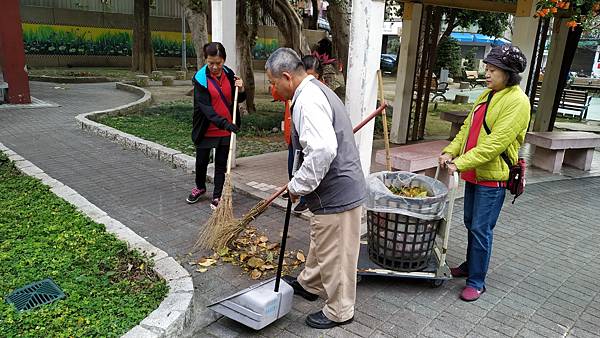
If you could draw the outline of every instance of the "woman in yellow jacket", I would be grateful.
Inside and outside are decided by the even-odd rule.
[[[524,141],[529,122],[530,112],[530,101],[518,85],[521,79],[519,74],[525,70],[527,62],[525,57],[518,47],[510,45],[495,46],[483,61],[486,65],[486,79],[488,88],[476,101],[461,130],[439,158],[440,166],[448,168],[451,173],[457,171],[465,182],[464,211],[464,222],[468,232],[468,241],[466,259],[460,266],[451,269],[453,277],[467,277],[466,284],[459,297],[466,301],[475,301],[485,290],[485,281],[492,249],[493,231],[504,201],[506,184],[509,174],[509,166],[503,158],[503,154],[513,164],[517,162],[519,148]]]

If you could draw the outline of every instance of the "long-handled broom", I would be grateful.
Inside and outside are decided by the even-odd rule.
[[[392,171],[391,162],[390,148],[389,141],[389,137],[387,121],[387,115],[385,109],[382,113],[382,119],[384,138],[386,158],[386,171]],[[380,68],[377,72],[378,82],[378,88],[380,99],[380,105],[387,105],[385,101],[383,85],[383,81],[382,72]]]
[[[233,240],[237,237],[240,232],[244,230],[247,225],[263,213],[264,213],[271,203],[279,196],[287,190],[287,185],[281,188],[267,199],[259,202],[240,219],[233,219],[218,226],[218,232],[214,233],[215,242],[213,248],[219,248],[226,247]],[[356,126],[352,129],[354,134],[375,117],[385,112],[387,105],[384,103]]]
[[[223,233],[229,231],[229,226],[234,220],[232,202],[232,189],[231,168],[233,157],[233,149],[236,136],[232,131],[230,141],[227,164],[227,168],[223,190],[220,202],[200,232],[197,241],[194,246],[208,249],[215,248],[219,248],[223,247],[223,241],[221,237]],[[235,123],[237,114],[238,86],[235,87],[234,102],[232,116],[232,122]]]

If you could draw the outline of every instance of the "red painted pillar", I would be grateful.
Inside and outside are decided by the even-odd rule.
[[[25,58],[23,38],[20,14],[19,9],[19,0],[2,0],[3,8],[0,14],[0,62],[2,69],[4,81],[8,83],[8,102],[15,104],[31,103],[28,75],[25,69]]]

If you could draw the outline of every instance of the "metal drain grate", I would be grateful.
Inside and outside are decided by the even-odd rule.
[[[49,278],[44,280],[32,283],[14,291],[6,298],[6,302],[14,304],[17,310],[20,311],[29,310],[65,297],[64,292]]]

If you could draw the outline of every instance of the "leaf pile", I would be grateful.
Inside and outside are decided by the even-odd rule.
[[[275,274],[279,257],[280,247],[279,243],[271,243],[266,235],[261,233],[257,233],[257,229],[253,227],[248,227],[236,238],[231,247],[227,248],[223,248],[208,257],[204,256],[195,262],[189,264],[198,266],[197,272],[207,272],[209,267],[220,263],[229,263],[233,265],[240,266],[253,280],[269,277]],[[295,251],[286,251],[283,264],[283,274],[289,274],[307,260],[302,250]]]
[[[402,187],[398,188],[394,186],[391,185],[387,187],[390,191],[396,195],[405,196],[403,197],[419,198],[423,198],[427,197],[428,193],[427,190],[424,189],[420,187]]]

